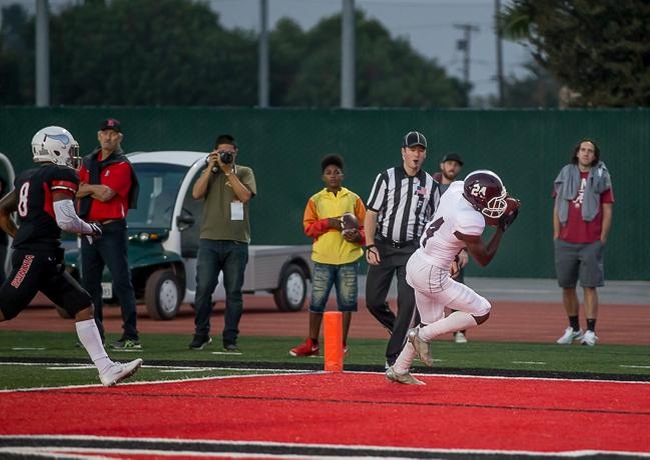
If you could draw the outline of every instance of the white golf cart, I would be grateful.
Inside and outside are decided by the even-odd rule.
[[[199,240],[199,223],[203,202],[192,198],[191,193],[192,187],[205,165],[206,153],[185,151],[132,152],[128,156],[134,167],[140,183],[140,191],[137,209],[130,211],[127,218],[129,230],[129,260],[136,297],[145,303],[150,317],[168,321],[176,316],[182,303],[194,303],[196,287],[196,259]],[[260,246],[250,245],[249,250],[249,261],[245,273],[244,292],[268,291],[273,294],[275,303],[281,311],[297,311],[303,308],[307,293],[307,281],[311,276],[311,245]],[[66,251],[66,265],[73,276],[79,277],[78,250]],[[108,302],[114,297],[109,272],[105,269],[103,283],[103,296]],[[213,296],[214,301],[226,299],[221,280]]]

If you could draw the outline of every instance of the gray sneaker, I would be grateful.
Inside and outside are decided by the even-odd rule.
[[[555,343],[560,344],[566,345],[570,344],[574,341],[578,341],[583,339],[583,334],[582,330],[576,331],[570,326],[565,329],[563,334]]]
[[[142,358],[139,358],[128,363],[124,364],[115,361],[104,373],[100,373],[100,379],[103,385],[107,387],[110,387],[131,376],[140,368],[143,362]]]
[[[434,366],[433,365],[433,360],[430,353],[429,343],[423,340],[419,336],[419,327],[414,328],[408,330],[408,339],[412,344],[420,360],[430,367]]]
[[[409,385],[425,385],[425,383],[419,380],[414,377],[408,372],[401,374],[396,373],[393,367],[391,365],[385,372],[386,379],[392,382],[404,384]]]
[[[141,350],[142,347],[138,339],[132,339],[123,337],[109,345],[111,349],[116,350]]]

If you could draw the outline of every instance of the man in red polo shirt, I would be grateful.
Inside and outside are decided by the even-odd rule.
[[[136,304],[127,255],[128,240],[126,219],[128,208],[134,208],[137,201],[138,183],[133,168],[120,147],[123,137],[120,121],[110,118],[101,123],[98,133],[99,147],[84,158],[82,166],[79,172],[80,184],[77,196],[79,200],[79,215],[88,221],[101,225],[104,237],[99,243],[89,244],[85,239],[81,239],[82,273],[82,284],[91,296],[95,307],[95,319],[103,340],[105,337],[103,323],[101,279],[104,267],[107,266],[111,274],[115,293],[121,306],[123,325],[123,334],[119,340],[110,344],[112,349],[141,349],[136,323]]]
[[[576,341],[588,346],[596,345],[598,338],[595,333],[595,329],[599,305],[597,288],[604,286],[604,251],[612,221],[612,209],[614,200],[611,177],[607,168],[600,158],[600,149],[592,139],[582,139],[574,148],[570,163],[563,167],[554,182],[555,205],[553,215],[553,229],[555,264],[556,273],[569,323],[563,335],[557,340],[558,344],[568,345]],[[576,291],[578,279],[583,288],[584,306],[587,327],[584,333],[579,324],[579,301]]]

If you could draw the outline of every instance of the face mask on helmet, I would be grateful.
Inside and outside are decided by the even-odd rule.
[[[500,178],[493,172],[486,170],[480,170],[469,174],[464,182],[464,188],[463,195],[470,203],[474,208],[488,218],[497,219],[502,216],[507,207],[506,197],[507,193]]]
[[[79,145],[70,132],[61,127],[55,126],[49,126],[38,131],[34,136],[32,140],[32,147],[33,161],[37,163],[50,162],[59,165],[75,168],[78,166],[79,156]]]

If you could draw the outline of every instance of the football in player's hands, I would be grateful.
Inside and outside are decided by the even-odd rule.
[[[512,197],[507,197],[506,200],[507,205],[506,209],[504,213],[499,220],[499,227],[504,231],[512,225],[518,215],[521,204],[520,200]]]
[[[352,213],[349,212],[342,215],[340,219],[341,224],[341,228],[343,231],[348,230],[359,230],[359,222],[356,216]]]

